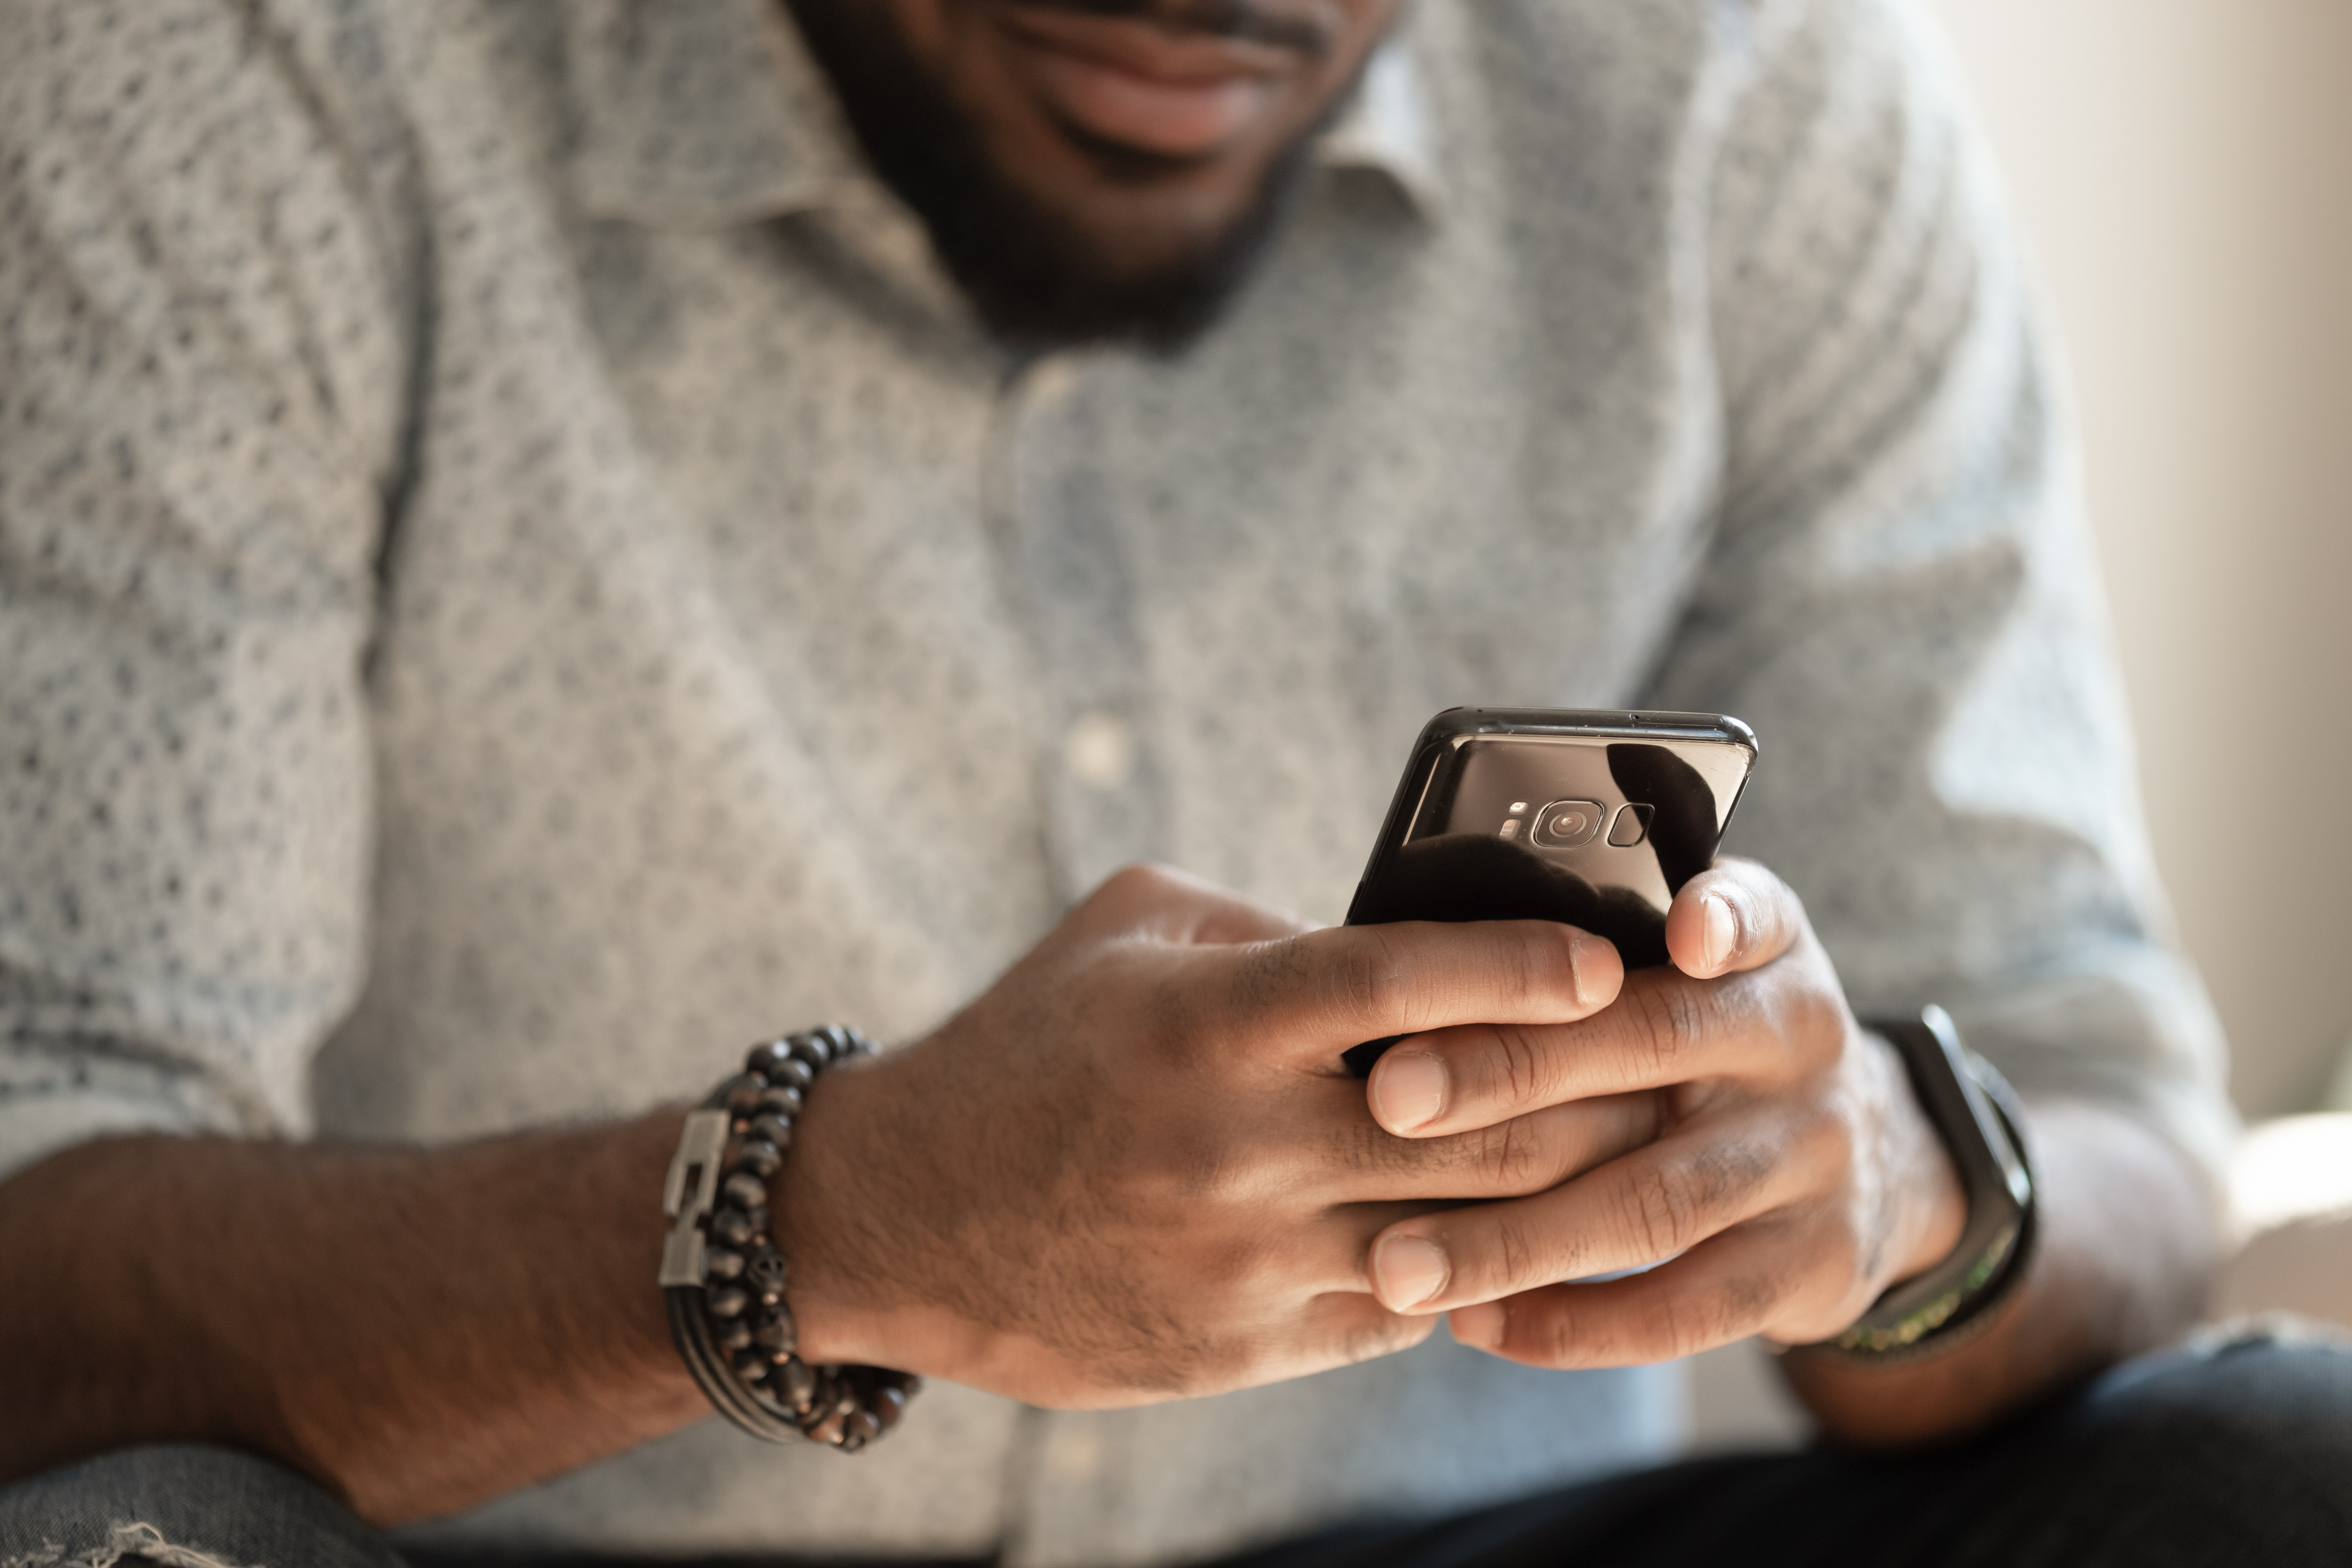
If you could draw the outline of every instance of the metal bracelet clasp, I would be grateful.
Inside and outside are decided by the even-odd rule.
[[[730,1128],[730,1113],[723,1110],[702,1110],[688,1114],[664,1184],[664,1214],[673,1222],[666,1241],[658,1282],[663,1287],[704,1285],[705,1224],[713,1211],[720,1175],[721,1158]]]

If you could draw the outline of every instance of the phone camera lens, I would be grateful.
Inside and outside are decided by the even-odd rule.
[[[1596,836],[1607,814],[1599,803],[1587,800],[1566,800],[1548,804],[1538,815],[1533,837],[1536,843],[1549,847],[1573,848],[1589,842]]]

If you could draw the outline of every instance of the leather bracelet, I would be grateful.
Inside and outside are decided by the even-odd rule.
[[[771,1234],[767,1184],[781,1168],[807,1092],[827,1067],[877,1048],[856,1030],[831,1024],[752,1047],[741,1073],[721,1083],[687,1121],[665,1183],[664,1213],[671,1222],[659,1273],[675,1342],[693,1378],[715,1407],[740,1429],[768,1441],[810,1440],[853,1453],[895,1426],[921,1382],[915,1374],[864,1365],[810,1365],[798,1356],[795,1321],[784,1297],[790,1268]]]

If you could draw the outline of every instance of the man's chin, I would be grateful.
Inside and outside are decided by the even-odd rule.
[[[1174,156],[1107,140],[1075,126],[1056,126],[1074,165],[1087,172],[1063,190],[1041,189],[987,151],[988,138],[898,48],[887,26],[861,25],[849,5],[794,0],[793,10],[811,47],[835,82],[847,117],[877,173],[925,224],[940,258],[988,330],[1018,352],[1032,353],[1090,342],[1125,342],[1163,353],[1180,353],[1215,322],[1252,272],[1289,205],[1314,137],[1306,133],[1275,153],[1254,177],[1219,174],[1213,159]]]
[[[1236,212],[1202,211],[1205,203],[1162,184],[1128,184],[1106,193],[1083,215],[1057,213],[1035,195],[1002,191],[978,242],[951,249],[927,212],[944,262],[991,331],[1017,348],[1037,350],[1090,342],[1126,342],[1162,353],[1179,353],[1217,321],[1255,270],[1288,209],[1304,157],[1294,150],[1264,174]]]

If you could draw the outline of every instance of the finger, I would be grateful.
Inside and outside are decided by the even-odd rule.
[[[1767,1103],[1747,1113],[1664,1139],[1548,1192],[1523,1198],[1471,1205],[1398,1222],[1375,1239],[1367,1266],[1377,1294],[1394,1311],[1430,1312],[1497,1299],[1550,1284],[1660,1263],[1732,1226],[1811,1194],[1820,1185],[1814,1168],[1828,1152],[1826,1126],[1798,1133]]]
[[[1239,944],[1286,938],[1316,929],[1313,922],[1169,867],[1145,864],[1127,867],[1110,876],[1073,911],[1076,921],[1095,933],[1124,931],[1178,944]]]
[[[1341,1079],[1328,1087],[1339,1100],[1318,1156],[1297,1178],[1301,1186],[1340,1202],[1472,1202],[1532,1195],[1618,1158],[1657,1138],[1664,1110],[1654,1093],[1612,1096],[1547,1107],[1519,1118],[1448,1137],[1406,1141],[1367,1122],[1354,1104],[1354,1083]]]
[[[1288,1061],[1329,1070],[1339,1051],[1366,1040],[1475,1022],[1521,1024],[1566,1022],[1588,1017],[1614,1001],[1624,971],[1613,947],[1603,940],[1556,921],[1517,921],[1484,922],[1413,922],[1327,928],[1211,959],[1226,966],[1219,1027]]]
[[[1627,978],[1614,1004],[1597,1016],[1566,1025],[1475,1024],[1406,1037],[1383,1055],[1366,1085],[1367,1102],[1380,1125],[1401,1137],[1425,1138],[1491,1126],[1548,1106],[1581,1099],[1655,1089],[1718,1077],[1759,1083],[1785,1081],[1842,1047],[1852,1024],[1827,962],[1792,962],[1792,966],[1700,983],[1667,967],[1643,970]]]
[[[1795,945],[1809,930],[1801,901],[1778,877],[1755,861],[1727,858],[1686,882],[1670,907],[1666,925],[1666,946],[1675,966],[1690,977],[1703,979],[1762,967]]]
[[[1284,1373],[1286,1377],[1375,1359],[1418,1345],[1436,1330],[1436,1318],[1415,1318],[1390,1312],[1372,1296],[1359,1290],[1320,1295],[1308,1302],[1299,1327],[1305,1340],[1315,1348],[1313,1363]]]
[[[1805,1290],[1799,1271],[1789,1267],[1795,1221],[1768,1216],[1727,1231],[1658,1268],[1613,1281],[1557,1284],[1457,1310],[1448,1319],[1456,1342],[1526,1364],[1559,1369],[1622,1366],[1678,1359],[1757,1334],[1786,1316],[1791,1300]]]

